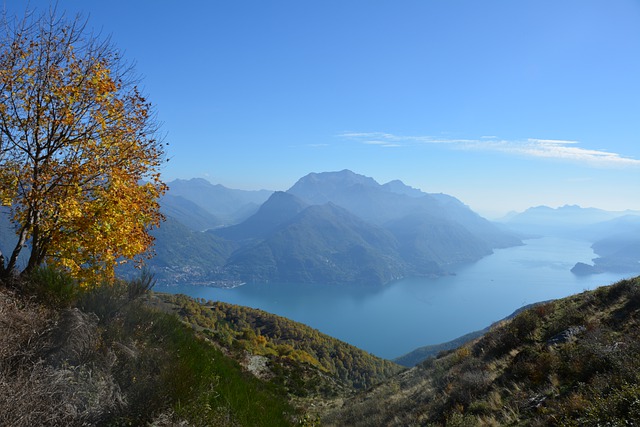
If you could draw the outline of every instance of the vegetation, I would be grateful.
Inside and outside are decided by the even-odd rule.
[[[285,387],[286,391],[299,397],[312,396],[330,397],[357,389],[364,389],[380,382],[401,370],[400,366],[369,354],[364,351],[322,333],[305,325],[260,310],[219,302],[198,301],[182,295],[155,294],[154,299],[166,309],[176,312],[188,323],[197,326],[208,338],[242,358],[247,354],[267,357],[270,371],[269,377],[272,381]]]
[[[640,422],[640,376],[637,369],[640,359],[640,277],[571,297],[535,306],[496,326],[484,336],[455,350],[449,351],[391,379],[382,385],[346,402],[343,407],[325,414],[323,420],[326,425],[489,425],[558,425],[567,426],[634,425]]]
[[[88,281],[93,278],[113,279],[115,265],[122,260],[140,259],[153,242],[148,230],[161,221],[157,199],[165,190],[158,173],[163,156],[163,144],[158,141],[151,105],[138,91],[131,67],[122,61],[120,54],[107,40],[102,41],[86,30],[84,22],[57,15],[55,11],[42,15],[28,14],[22,21],[5,15],[0,23],[0,203],[9,208],[9,218],[18,237],[12,250],[6,254],[0,253],[0,277],[8,278],[19,270],[18,257],[28,244],[30,254],[23,272],[28,273],[43,264],[54,265]]]
[[[15,426],[46,425],[50,426],[87,425],[167,425],[266,426],[289,425],[302,418],[288,403],[285,394],[278,388],[244,371],[240,365],[172,315],[149,309],[142,297],[154,282],[148,274],[132,282],[117,281],[109,286],[80,287],[75,279],[51,269],[38,269],[18,287],[29,294],[19,294],[6,288],[0,289],[0,424]]]

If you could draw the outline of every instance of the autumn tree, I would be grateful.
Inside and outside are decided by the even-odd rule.
[[[69,19],[53,11],[42,15],[28,14],[22,19],[3,17],[0,27],[0,201],[0,214],[8,216],[17,237],[17,243],[5,253],[0,252],[0,279],[27,272],[44,263],[62,268],[77,277],[88,279],[98,274],[112,279],[116,263],[129,260],[141,262],[154,240],[148,232],[162,220],[157,200],[167,188],[160,178],[159,170],[164,157],[163,143],[158,138],[157,122],[150,104],[138,90],[132,66],[126,63],[110,41],[90,33],[81,18]],[[19,265],[18,257],[22,251],[29,252],[26,265]]]

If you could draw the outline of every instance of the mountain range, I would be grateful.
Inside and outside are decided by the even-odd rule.
[[[169,226],[153,231],[156,238],[156,257],[150,261],[150,267],[158,272],[160,281],[173,282],[187,280],[186,270],[194,272],[200,281],[229,283],[239,281],[380,285],[408,276],[449,274],[460,264],[477,260],[491,253],[493,249],[518,245],[522,242],[512,233],[503,230],[480,216],[454,197],[443,194],[427,194],[397,180],[381,185],[372,178],[345,170],[337,172],[311,173],[300,179],[287,192],[249,192],[213,185],[202,179],[179,180],[168,183],[170,190],[161,202]],[[184,246],[188,241],[190,257],[176,255],[176,246]]]
[[[631,210],[615,212],[592,208],[585,208],[574,205],[566,205],[555,209],[547,206],[541,206],[530,208],[519,214],[513,213],[503,220],[503,226],[523,237],[557,236],[590,241],[594,252],[598,256],[593,259],[593,264],[579,262],[570,270],[577,275],[599,274],[604,272],[627,273],[640,274],[640,212]]]

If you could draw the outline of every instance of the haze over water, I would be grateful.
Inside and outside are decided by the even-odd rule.
[[[186,294],[195,297],[222,301],[257,308],[301,322],[381,357],[395,358],[422,346],[449,341],[467,333],[481,329],[505,317],[524,305],[546,300],[559,298],[609,284],[631,275],[609,273],[579,277],[569,272],[576,262],[590,263],[595,256],[588,242],[560,238],[547,237],[525,241],[524,246],[495,250],[494,254],[458,269],[455,275],[437,278],[419,278],[405,279],[377,289],[359,289],[329,286],[290,284],[249,284],[233,289],[222,289],[193,286],[157,287],[156,291]]]

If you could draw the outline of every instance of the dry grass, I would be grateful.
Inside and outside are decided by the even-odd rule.
[[[96,319],[75,309],[58,312],[3,288],[0,292],[0,426],[65,426],[93,424],[99,421],[104,415],[121,407],[124,401],[117,385],[108,371],[109,364],[92,360],[99,342],[99,336],[96,326]]]

